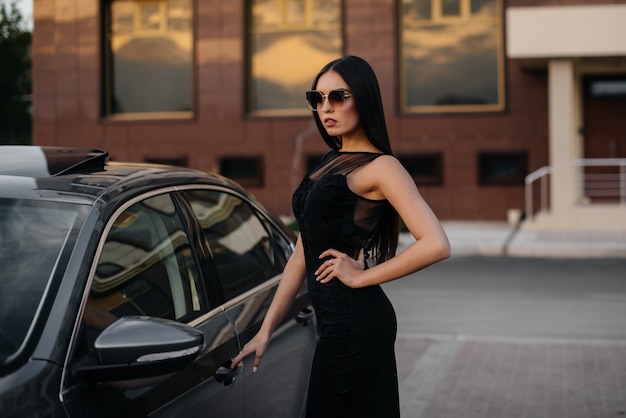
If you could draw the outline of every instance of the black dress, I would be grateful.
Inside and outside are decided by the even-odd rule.
[[[306,408],[307,418],[356,417],[399,418],[398,384],[394,346],[396,334],[396,316],[391,304],[379,285],[358,289],[348,288],[337,278],[323,285],[316,281],[314,271],[324,262],[318,257],[323,251],[332,248],[356,258],[363,247],[367,251],[371,238],[378,233],[379,222],[391,205],[386,200],[369,200],[355,194],[348,188],[347,177],[352,171],[370,162],[382,154],[358,152],[349,154],[332,150],[300,185],[293,195],[293,211],[299,223],[305,257],[308,289],[312,299],[320,329],[320,339],[314,356]]]

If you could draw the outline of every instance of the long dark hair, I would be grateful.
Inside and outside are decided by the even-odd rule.
[[[315,78],[312,84],[312,89],[315,90],[320,77],[327,72],[331,70],[339,74],[346,83],[353,97],[359,117],[360,123],[366,136],[373,145],[387,155],[393,155],[387,130],[379,84],[375,73],[370,65],[362,58],[355,56],[346,56],[330,62],[322,68]],[[397,249],[399,229],[399,215],[390,204],[386,214],[382,219],[373,245],[375,260],[380,263],[393,257]],[[329,135],[320,119],[319,113],[314,111],[313,115],[318,129],[326,144],[331,148],[337,150],[341,148],[342,144],[341,137]]]

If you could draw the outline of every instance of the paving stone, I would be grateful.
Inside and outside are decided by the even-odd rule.
[[[622,342],[580,342],[504,341],[441,339],[400,337],[398,341],[398,363],[406,367],[411,366],[411,372],[402,374],[400,381],[402,417],[407,418],[479,418],[490,417],[513,418],[569,418],[618,417],[626,414],[626,369],[626,344]]]

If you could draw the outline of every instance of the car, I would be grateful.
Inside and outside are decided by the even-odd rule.
[[[4,417],[197,417],[297,417],[303,414],[309,373],[318,333],[309,295],[304,285],[265,353],[262,367],[253,374],[251,358],[231,370],[231,361],[259,328],[278,285],[285,264],[294,248],[295,234],[241,186],[219,175],[178,167],[112,161],[106,151],[86,148],[33,146],[0,146],[0,415]]]

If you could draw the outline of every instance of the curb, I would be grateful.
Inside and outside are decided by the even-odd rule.
[[[460,256],[503,256],[526,257],[586,258],[626,258],[626,233],[621,232],[603,231],[528,231],[504,222],[458,222],[441,222],[450,242],[453,257]],[[398,253],[403,251],[416,241],[410,233],[402,232],[399,237]]]

